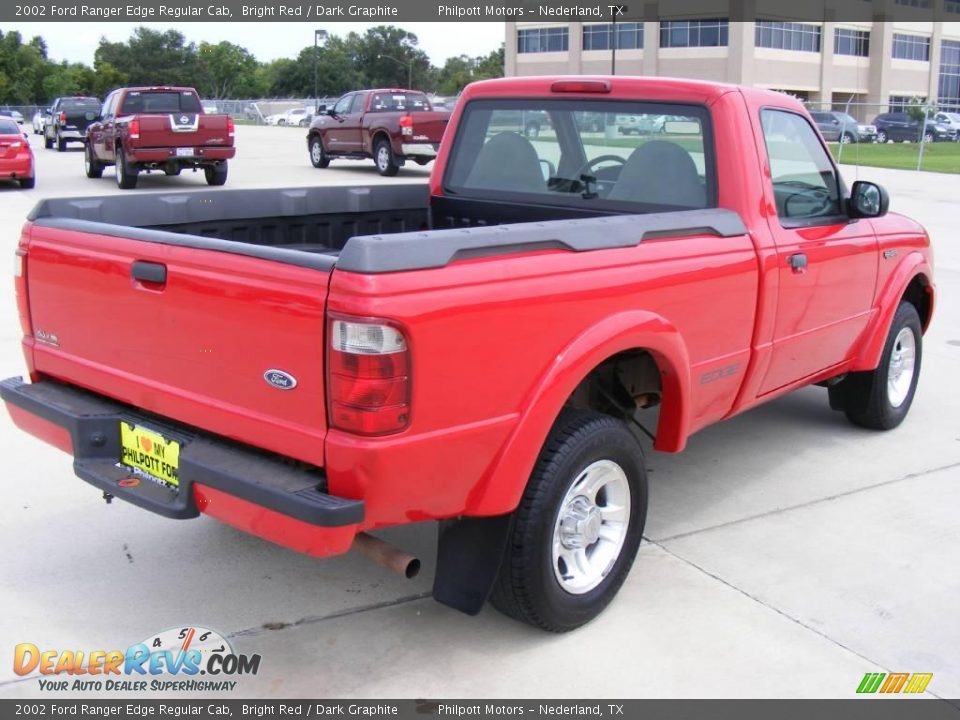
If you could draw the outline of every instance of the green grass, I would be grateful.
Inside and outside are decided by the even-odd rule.
[[[835,158],[844,164],[872,167],[916,170],[920,145],[916,143],[888,143],[886,144],[855,144],[845,145],[841,156],[838,144],[831,144],[830,148]],[[924,147],[921,169],[925,171],[960,174],[960,143],[941,142],[943,143],[928,143]]]

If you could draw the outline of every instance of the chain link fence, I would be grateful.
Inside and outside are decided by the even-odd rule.
[[[960,173],[960,105],[933,105],[917,99],[892,97],[889,103],[870,103],[854,100],[838,103],[805,102],[805,105],[840,163],[867,166]]]

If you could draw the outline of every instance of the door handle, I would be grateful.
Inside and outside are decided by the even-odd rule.
[[[797,253],[789,256],[787,259],[788,263],[795,273],[802,273],[806,270],[808,262],[807,257],[805,253]]]
[[[165,284],[167,276],[167,270],[165,265],[158,263],[138,260],[133,262],[131,269],[131,275],[135,280],[157,284]]]

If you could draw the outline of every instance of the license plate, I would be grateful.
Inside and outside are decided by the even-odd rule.
[[[194,149],[189,147],[185,148],[176,148],[176,157],[192,157],[194,154]]]
[[[174,440],[168,440],[158,433],[145,427],[121,421],[121,451],[120,464],[140,470],[152,477],[175,486],[180,485],[178,480],[180,443]]]

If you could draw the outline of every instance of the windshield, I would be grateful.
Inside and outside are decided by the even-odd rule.
[[[198,99],[191,91],[131,91],[126,94],[120,110],[120,114],[151,113],[202,113]]]
[[[475,100],[467,105],[459,124],[445,179],[445,190],[450,194],[623,212],[647,212],[714,207],[716,195],[709,113],[701,106],[593,100]]]

